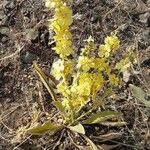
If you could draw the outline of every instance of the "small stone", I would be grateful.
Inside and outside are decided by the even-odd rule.
[[[39,32],[36,28],[31,28],[33,29],[29,29],[25,32],[27,32],[26,39],[30,41],[32,40],[36,40],[38,38]]]
[[[0,26],[3,25],[5,25],[8,18],[2,9],[1,11],[0,9]]]
[[[93,15],[90,20],[93,24],[94,23],[97,22],[98,18],[98,15],[97,14],[93,14]]]
[[[8,9],[12,10],[15,6],[14,1],[7,3],[5,7]]]
[[[140,17],[139,21],[142,23],[146,24],[146,26],[150,26],[150,13],[148,11],[147,13],[139,15],[139,19]]]
[[[1,40],[1,41],[3,44],[7,42],[8,40],[9,39],[5,36],[3,36]]]
[[[4,35],[9,36],[10,31],[8,27],[0,27],[0,34]]]
[[[34,54],[27,51],[21,58],[22,62],[26,64],[31,63],[35,60],[36,60],[37,56]]]
[[[138,41],[144,46],[145,45],[146,46],[150,46],[150,30],[145,30],[145,31],[139,34],[138,37]]]
[[[0,20],[2,20],[5,16],[5,14],[3,10],[0,10]]]

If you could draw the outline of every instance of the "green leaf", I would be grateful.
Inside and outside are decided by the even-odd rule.
[[[83,121],[83,124],[91,124],[102,123],[109,119],[113,118],[114,117],[122,115],[120,114],[122,113],[111,111],[104,111],[102,112],[97,112],[97,113],[93,115],[89,118],[87,120]]]
[[[49,82],[45,74],[44,73],[36,63],[34,61],[33,66],[36,72],[40,78],[42,82],[47,89],[51,96],[54,101],[56,101],[56,96],[52,88],[51,87]]]
[[[69,129],[76,132],[83,134],[85,134],[85,130],[82,124],[78,124],[75,126],[70,126]]]
[[[53,132],[63,128],[62,124],[61,126],[60,124],[59,126],[49,122],[47,122],[42,125],[37,125],[36,127],[32,127],[27,130],[27,134],[28,133],[35,135],[42,135],[49,132]]]
[[[145,104],[146,106],[150,107],[150,101],[146,101],[148,100],[145,98],[147,94],[144,92],[145,91],[140,88],[131,84],[129,85],[131,92],[135,98],[136,98],[141,102]]]
[[[60,101],[56,100],[58,101],[54,101],[53,103],[58,110],[62,113],[65,114],[65,108]]]

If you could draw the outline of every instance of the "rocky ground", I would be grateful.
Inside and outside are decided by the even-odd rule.
[[[32,63],[35,59],[46,72],[49,73],[52,62],[57,56],[51,49],[52,45],[47,43],[52,40],[52,33],[48,31],[48,21],[51,17],[51,12],[44,5],[44,1],[40,0],[1,0],[0,5],[0,150],[5,150],[14,149],[18,150],[53,149],[49,143],[45,141],[50,138],[54,140],[61,136],[57,134],[49,137],[41,138],[32,138],[16,144],[12,144],[11,140],[14,135],[17,128],[28,120],[28,113],[33,104],[37,103],[40,108],[46,107],[46,109],[50,109],[53,111],[57,111],[50,105],[50,97],[40,82],[32,68]],[[149,108],[146,108],[143,104],[139,104],[131,95],[128,89],[128,84],[131,83],[141,87],[150,93],[150,11],[150,0],[75,0],[72,5],[74,16],[74,22],[71,30],[74,36],[73,37],[74,49],[78,51],[83,47],[83,40],[91,35],[95,38],[97,43],[102,43],[105,36],[116,29],[118,29],[121,42],[121,49],[125,51],[133,45],[137,53],[138,62],[126,83],[125,87],[121,90],[119,99],[115,102],[113,104],[115,108],[124,114],[124,119],[127,123],[126,127],[109,128],[97,126],[88,127],[86,130],[88,136],[96,143],[104,145],[105,149],[124,150],[150,150],[150,121]],[[64,133],[63,139],[60,143],[60,147],[55,149],[73,150],[77,149],[68,136],[68,133]],[[105,140],[101,140],[101,135],[112,132],[119,133],[119,136],[113,139],[109,137]],[[84,144],[84,141],[80,138],[78,138],[79,143]]]

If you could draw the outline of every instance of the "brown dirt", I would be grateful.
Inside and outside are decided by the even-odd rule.
[[[76,150],[77,148],[73,142],[74,141],[85,145],[85,141],[81,137],[77,137],[67,131],[63,131],[52,136],[48,136],[41,138],[34,137],[21,143],[13,144],[10,142],[17,128],[21,125],[29,121],[29,112],[34,103],[38,103],[38,107],[41,109],[51,110],[52,112],[56,112],[55,108],[51,105],[50,97],[40,82],[32,68],[32,61],[37,60],[41,67],[48,73],[50,72],[50,68],[53,61],[57,56],[50,48],[54,45],[49,45],[47,41],[52,40],[52,33],[48,32],[47,21],[51,16],[51,12],[44,6],[44,1],[40,0],[2,0],[0,3],[0,150],[8,150],[12,149],[21,150],[37,149],[39,150],[46,149],[50,150],[54,148],[54,141],[58,141],[59,137],[62,136],[60,143],[61,144],[54,149]],[[94,126],[86,127],[86,133],[96,144],[105,145],[105,146],[115,150],[150,150],[150,120],[149,109],[139,103],[133,98],[128,90],[128,84],[131,83],[142,87],[146,90],[150,92],[150,8],[150,0],[80,0],[76,0],[72,5],[74,16],[74,22],[71,30],[74,36],[73,41],[75,50],[79,51],[84,44],[83,40],[91,35],[96,39],[97,43],[102,43],[105,36],[109,34],[112,30],[118,29],[122,45],[121,50],[126,51],[130,46],[134,46],[138,54],[138,65],[135,66],[135,71],[131,73],[131,78],[121,90],[119,99],[110,105],[124,114],[123,118],[127,122],[127,126],[123,127],[117,127],[109,128],[101,126]],[[103,134],[110,133],[112,132],[122,133],[121,137],[113,140],[103,141],[98,138]],[[33,35],[29,34],[34,30]]]

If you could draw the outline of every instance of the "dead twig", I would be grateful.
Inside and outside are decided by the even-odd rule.
[[[102,20],[102,24],[105,25],[105,21],[107,16],[111,13],[113,13],[116,9],[121,3],[123,0],[120,0],[113,9],[112,9],[107,12],[106,13]],[[106,33],[106,29],[107,30],[105,26],[104,27],[104,33]]]
[[[9,55],[2,58],[0,58],[0,61],[2,61],[12,58],[16,57],[24,47],[26,45],[21,46],[23,47],[18,46],[19,48],[13,53]]]

